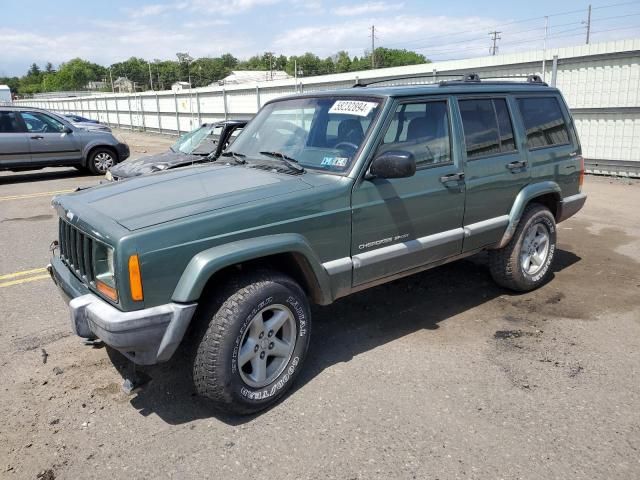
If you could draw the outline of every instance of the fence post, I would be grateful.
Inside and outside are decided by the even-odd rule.
[[[178,109],[177,92],[174,91],[174,99],[175,115],[177,126],[177,133],[179,137],[181,132],[180,128],[180,125]]]
[[[141,93],[139,97],[140,99],[140,108],[142,116],[142,128],[146,133],[146,123],[144,105],[144,100],[142,96],[142,94]]]
[[[226,90],[224,87],[222,91],[223,97],[223,101],[224,115],[224,119],[227,120],[228,119],[227,102]]]
[[[201,118],[201,110],[199,97],[199,93],[200,92],[196,91],[196,101],[197,111],[198,125],[199,127],[202,123]]]
[[[159,99],[157,91],[155,93],[156,105],[157,117],[159,133],[162,134],[161,118],[160,109]]]
[[[130,127],[133,132],[133,121],[131,105],[130,99],[131,100],[130,94],[128,94],[127,97],[128,109],[130,121]]]
[[[554,55],[553,57],[552,70],[551,82],[551,86],[554,87],[556,86],[557,76],[558,59],[558,55]]]
[[[259,111],[261,107],[260,90],[259,85],[256,84],[256,92],[257,110]],[[296,86],[296,91],[297,89],[297,84]]]
[[[117,124],[118,128],[121,128],[121,124],[120,120],[118,104],[118,97],[114,96],[113,98],[115,103],[116,116]]]

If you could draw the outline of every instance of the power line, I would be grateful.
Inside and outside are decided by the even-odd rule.
[[[391,47],[400,45],[404,46],[433,39],[440,39],[454,36],[458,37],[461,35],[473,33],[479,33],[486,30],[487,26],[485,27],[463,31],[459,31],[448,34],[433,35],[404,42],[394,42],[386,45],[387,47]],[[584,13],[586,9],[576,9],[552,14],[544,16],[531,17],[527,18],[494,25],[494,29],[507,26],[531,22],[537,20],[542,20],[546,17],[550,18],[564,16],[577,13]],[[640,0],[609,4],[591,7],[594,10],[612,8],[620,6],[640,4]]]

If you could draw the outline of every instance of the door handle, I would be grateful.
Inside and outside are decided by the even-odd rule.
[[[515,161],[506,165],[507,168],[511,170],[520,169],[520,168],[524,168],[527,166],[527,162],[525,161]]]
[[[32,136],[29,138],[34,139],[44,139],[44,137],[40,135],[34,135],[36,136]]]
[[[463,180],[465,176],[464,172],[457,172],[459,173],[454,173],[446,175],[440,177],[440,182],[445,183],[453,181],[458,181]]]

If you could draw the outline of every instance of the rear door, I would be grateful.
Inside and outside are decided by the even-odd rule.
[[[28,112],[24,111],[20,113],[27,129],[32,161],[33,165],[44,164],[72,164],[79,163],[82,159],[82,155],[80,144],[75,138],[73,132],[69,133],[64,132],[66,125],[52,116],[39,112]]]
[[[526,156],[526,149],[523,138],[519,138],[513,122],[515,106],[513,99],[506,95],[492,95],[476,97],[459,96],[457,102],[464,135],[464,144],[466,191],[464,222],[465,236],[463,250],[467,252],[493,244],[500,240],[508,223],[508,216],[518,193],[530,180],[530,171]]]
[[[539,95],[517,96],[516,100],[526,136],[526,144],[532,177],[539,181],[548,180],[556,182],[561,187],[563,196],[576,194],[580,167],[579,157],[580,147],[578,139],[570,117],[564,103],[558,95],[538,94]]]
[[[28,135],[22,122],[17,112],[11,111],[0,111],[0,169],[21,166],[30,166],[31,158]]]
[[[365,179],[354,187],[352,199],[352,236],[353,282],[354,286],[371,282],[419,267],[460,253],[462,248],[464,200],[464,181],[460,175],[462,167],[453,147],[450,107],[450,98],[413,99],[398,104],[374,157],[386,151],[397,150],[411,152],[416,160],[417,171],[413,177],[394,179]]]

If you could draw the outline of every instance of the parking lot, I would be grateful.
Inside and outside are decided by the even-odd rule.
[[[353,295],[328,307],[314,307],[312,345],[302,373],[291,393],[272,409],[250,418],[216,415],[195,395],[180,361],[144,370],[153,379],[138,393],[128,397],[121,391],[123,358],[102,348],[87,347],[71,333],[67,309],[45,271],[49,244],[57,236],[57,221],[49,202],[52,196],[100,181],[71,169],[48,169],[31,172],[0,172],[0,362],[3,380],[0,395],[0,477],[5,478],[77,478],[310,478],[366,479],[377,478],[550,478],[629,479],[640,475],[640,181],[587,176],[584,187],[590,198],[581,213],[558,226],[558,248],[553,281],[532,293],[516,295],[493,285],[484,254]],[[119,130],[116,134],[129,143],[133,157],[166,150],[175,138]]]

